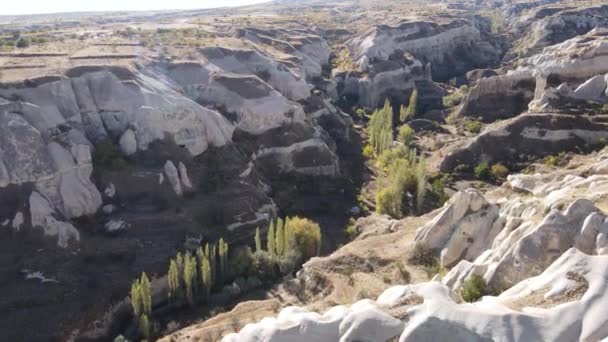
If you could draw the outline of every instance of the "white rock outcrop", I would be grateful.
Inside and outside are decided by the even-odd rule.
[[[59,247],[67,248],[70,242],[78,242],[80,239],[80,235],[77,229],[72,224],[55,219],[56,212],[51,207],[48,201],[39,193],[35,191],[30,195],[29,204],[31,216],[31,225],[35,228],[42,228],[45,235],[57,238],[57,243]]]
[[[463,259],[472,261],[485,251],[503,227],[504,221],[499,219],[499,207],[490,204],[477,190],[469,189],[454,195],[435,218],[417,231],[415,241],[423,244],[429,249],[440,251],[441,259],[441,265],[448,267]]]
[[[321,315],[301,308],[291,307],[282,310],[277,318],[265,318],[257,323],[247,324],[240,332],[227,335],[222,341],[254,342],[262,340],[272,342],[313,341],[360,341],[373,342],[394,339],[401,342],[438,341],[555,341],[559,342],[580,341],[598,341],[608,336],[608,308],[605,304],[608,299],[608,256],[590,256],[572,248],[565,253],[541,274],[523,281],[496,297],[488,296],[476,303],[462,304],[457,295],[444,285],[434,282],[392,287],[386,290],[376,301],[362,300],[349,307],[341,306],[333,307]],[[401,319],[394,318],[399,311],[405,314]]]

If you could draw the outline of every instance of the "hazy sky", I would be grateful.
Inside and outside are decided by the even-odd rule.
[[[190,9],[207,8],[244,5],[262,2],[266,0],[3,0],[0,6],[0,15],[31,14],[84,11],[104,11],[127,10],[148,10],[171,9]]]

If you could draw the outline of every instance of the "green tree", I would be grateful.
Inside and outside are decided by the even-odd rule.
[[[209,257],[211,276],[211,283],[214,284],[218,283],[217,276],[217,247],[214,243],[210,246]]]
[[[149,280],[145,272],[143,272],[141,276],[140,283],[140,293],[142,304],[142,312],[145,314],[150,315],[152,311],[151,287]]]
[[[408,106],[406,113],[406,120],[409,119],[413,118],[417,113],[418,108],[418,93],[416,89],[415,88],[410,96]]]
[[[407,115],[407,107],[403,105],[401,105],[400,108],[400,121],[401,123],[405,123],[408,118]]]
[[[279,218],[277,222],[276,228],[277,226],[276,235],[276,252],[278,256],[283,256],[285,252],[285,235],[283,223],[283,220]]]
[[[386,100],[383,108],[378,110],[374,111],[368,125],[368,131],[370,139],[370,144],[373,148],[376,155],[380,155],[385,150],[389,148],[393,140],[393,134],[392,130],[393,124],[393,109],[388,100]]]
[[[398,140],[406,146],[410,145],[414,138],[415,134],[414,130],[409,126],[409,125],[405,124],[399,128],[398,136]]]
[[[219,252],[220,274],[220,282],[223,283],[223,282],[226,278],[226,269],[228,254],[228,245],[222,237],[219,241]]]
[[[285,237],[285,243],[286,249],[290,249],[293,248],[294,242],[293,229],[290,225],[290,221],[289,217],[285,217],[284,223]]]
[[[197,271],[197,265],[196,258],[189,253],[187,253],[184,258],[184,267],[183,276],[187,301],[192,307],[194,304],[194,283]]]
[[[301,254],[306,259],[316,256],[319,253],[321,245],[321,233],[320,226],[316,223],[308,219],[296,216],[296,217],[290,219],[289,224],[293,232],[294,246]]]
[[[178,296],[179,291],[180,287],[180,275],[176,260],[171,258],[170,262],[168,274],[169,300],[175,300]]]
[[[146,340],[148,340],[150,336],[150,326],[148,317],[146,314],[142,314],[139,318],[139,330],[141,334],[144,338]]]
[[[275,256],[276,254],[276,246],[275,233],[274,222],[271,221],[269,227],[267,235],[267,251],[270,256]]]
[[[213,283],[212,285],[211,271],[211,267],[209,257],[203,255],[202,260],[198,260],[201,266],[201,282],[203,290],[205,300],[208,301]]]
[[[131,288],[130,295],[131,299],[131,303],[134,314],[136,317],[140,315],[142,313],[142,309],[141,288],[139,279],[137,279],[132,283]]]
[[[256,252],[258,252],[262,250],[262,244],[260,235],[260,231],[259,227],[256,228],[255,241],[255,247]]]

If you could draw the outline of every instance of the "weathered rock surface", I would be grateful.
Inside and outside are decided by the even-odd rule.
[[[560,43],[576,36],[585,34],[595,28],[608,27],[608,5],[593,6],[585,7],[572,7],[571,6],[540,6],[531,10],[526,14],[512,21],[511,25],[515,34],[522,36],[521,41],[517,44],[518,50],[530,54],[538,52],[544,47]]]
[[[531,74],[525,73],[521,73],[517,75],[507,75],[482,78],[478,79],[475,86],[471,88],[470,92],[464,97],[462,106],[459,110],[459,115],[476,117],[488,122],[492,122],[498,120],[512,117],[526,111],[529,103],[533,100],[536,87],[535,79]]]
[[[573,151],[579,148],[586,149],[599,145],[602,138],[608,139],[608,127],[603,119],[606,115],[600,114],[585,114],[527,113],[508,120],[501,121],[489,126],[480,134],[448,152],[439,167],[444,172],[449,172],[459,165],[475,166],[482,162],[493,163],[502,162],[507,164],[559,153],[565,151]]]
[[[396,104],[403,100],[403,93],[415,88],[415,82],[418,80],[430,80],[430,76],[424,65],[418,60],[408,54],[405,54],[401,51],[395,51],[391,57],[386,60],[382,60],[369,65],[364,71],[343,71],[334,73],[333,77],[337,84],[338,94],[352,100],[360,106],[368,108],[376,108],[382,105],[386,99],[393,99],[397,100]]]
[[[470,69],[481,68],[496,62],[499,57],[499,51],[493,46],[482,38],[482,34],[475,24],[469,20],[448,18],[442,22],[420,21],[404,21],[391,25],[380,25],[372,28],[359,36],[350,39],[347,43],[356,62],[364,70],[378,61],[387,60],[397,50],[401,50],[411,54],[424,63],[431,63],[433,78],[437,80],[445,80],[457,75],[463,74]]]
[[[372,341],[397,339],[401,342],[446,340],[455,341],[491,341],[495,340],[514,341],[546,340],[555,341],[591,341],[603,338],[608,332],[605,325],[608,311],[605,305],[608,267],[608,258],[604,256],[589,256],[572,248],[556,261],[543,273],[520,283],[496,297],[486,296],[481,302],[470,304],[460,304],[457,296],[446,287],[436,282],[393,287],[385,291],[376,301],[362,300],[348,307],[342,306],[333,307],[322,315],[292,306],[282,310],[277,318],[265,318],[258,323],[247,324],[241,331],[224,337],[222,341],[257,341],[261,339],[274,342],[289,341]],[[541,298],[539,303],[528,299],[535,294]],[[405,316],[398,316],[399,311]]]

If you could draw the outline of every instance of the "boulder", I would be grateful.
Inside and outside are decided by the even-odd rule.
[[[461,260],[467,260],[472,261],[486,250],[503,227],[504,221],[498,219],[499,208],[487,202],[477,190],[469,189],[465,191],[456,193],[444,206],[440,213],[432,220],[416,232],[415,242],[422,244],[429,249],[439,251],[441,256],[441,266],[450,267]]]
[[[30,195],[29,206],[31,217],[31,225],[35,228],[42,228],[45,236],[56,237],[58,246],[66,249],[70,243],[78,242],[80,239],[80,235],[77,229],[69,223],[57,220],[55,217],[56,213],[51,207],[48,201],[39,193],[35,191]]]

